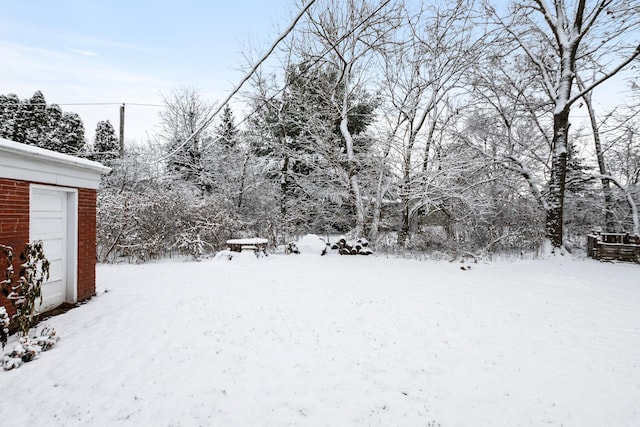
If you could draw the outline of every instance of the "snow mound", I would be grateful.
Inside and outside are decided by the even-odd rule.
[[[314,234],[307,234],[300,239],[296,244],[298,251],[302,254],[311,254],[322,255],[325,253],[327,245],[324,240],[320,237]]]
[[[237,254],[233,259],[243,263],[254,262],[258,259],[254,250],[255,249],[242,249],[240,253]]]

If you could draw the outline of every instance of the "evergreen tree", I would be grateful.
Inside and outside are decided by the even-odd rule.
[[[16,118],[21,102],[17,95],[13,94],[6,95],[0,95],[0,137],[10,139],[14,139],[14,131]]]
[[[107,162],[118,157],[120,147],[119,140],[113,127],[109,120],[97,122],[93,149],[94,151],[94,158],[98,161],[103,162]]]
[[[250,152],[239,137],[239,132],[236,126],[234,116],[230,106],[226,105],[223,109],[219,124],[215,127],[213,137],[217,148],[210,152],[207,159],[208,167],[214,172],[212,182],[217,192],[222,194],[238,208],[242,208],[245,200],[246,186],[249,170]]]
[[[20,101],[14,116],[13,129],[11,133],[11,139],[16,142],[25,143],[27,142],[27,132],[30,124],[29,121],[30,114],[29,107],[25,101]]]
[[[76,155],[80,153],[85,144],[84,133],[84,126],[82,121],[78,114],[71,112],[65,112],[62,116],[60,124],[61,134],[61,143],[57,148],[52,148],[59,152],[63,153]]]
[[[22,111],[24,115],[23,119],[26,126],[24,132],[24,143],[41,147],[47,145],[46,139],[47,119],[47,108],[46,101],[42,92],[38,90],[34,93],[30,99],[25,101]]]
[[[196,90],[189,88],[177,88],[169,96],[164,99],[167,108],[160,113],[161,126],[160,137],[163,141],[168,155],[168,168],[180,179],[195,186],[203,197],[212,192],[212,181],[210,171],[203,152],[211,137],[209,131],[203,127],[213,107],[201,99],[200,95]]]
[[[303,233],[320,230],[328,230],[332,232],[346,232],[353,227],[352,221],[353,215],[349,207],[350,191],[346,184],[346,143],[340,130],[341,112],[335,102],[335,93],[341,91],[342,84],[335,68],[327,65],[315,66],[302,63],[286,69],[285,89],[281,96],[266,102],[256,99],[259,112],[251,122],[251,126],[256,135],[252,143],[253,152],[267,161],[266,178],[279,188],[279,226],[283,234]],[[363,136],[371,121],[378,101],[363,88],[355,88],[349,96],[348,129],[354,137],[354,150],[361,165],[365,163],[372,140]]]
[[[63,112],[59,105],[55,104],[48,105],[41,91],[36,91],[31,98],[21,100],[14,94],[0,95],[0,136],[14,141],[69,154],[78,155],[85,145],[84,136],[84,125],[78,114],[70,112]]]
[[[222,112],[221,122],[218,125],[215,130],[215,133],[218,139],[219,144],[224,147],[229,148],[234,147],[237,143],[238,130],[236,128],[233,113],[229,105],[226,105]]]
[[[43,148],[55,150],[62,144],[62,131],[61,127],[63,112],[59,105],[55,104],[51,104],[46,107],[46,117],[47,121],[45,134],[43,139],[39,145]]]

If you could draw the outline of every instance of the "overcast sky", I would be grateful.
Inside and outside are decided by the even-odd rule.
[[[245,74],[237,69],[245,63],[243,52],[251,45],[263,53],[291,21],[293,0],[185,0],[177,1],[155,0],[64,0],[56,1],[34,0],[0,0],[0,94],[16,93],[21,99],[30,97],[37,90],[41,90],[49,104],[96,103],[161,104],[161,96],[180,86],[194,87],[209,102],[221,101]],[[127,105],[125,139],[143,140],[157,121],[158,107]],[[61,105],[64,111],[75,111],[83,117],[87,138],[92,139],[97,121],[109,119],[117,130],[119,119],[119,105]]]
[[[134,104],[162,105],[162,94],[168,95],[172,89],[184,86],[196,89],[206,101],[213,103],[223,100],[246,73],[238,69],[247,64],[244,54],[250,46],[261,55],[292,21],[294,0],[58,0],[0,0],[0,94],[16,93],[21,99],[30,97],[37,89],[42,91],[48,103],[59,103],[65,111],[75,111],[83,118],[87,138],[91,141],[98,121],[109,119],[117,130],[119,122],[119,104],[126,103],[125,140],[145,141],[154,130],[161,107]],[[616,105],[623,97],[628,88],[622,77],[597,89],[598,100]],[[64,104],[109,103],[113,105],[66,105]],[[575,110],[574,115],[587,115],[581,110]],[[235,111],[238,119],[243,113]]]

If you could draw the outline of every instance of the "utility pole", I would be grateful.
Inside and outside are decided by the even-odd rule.
[[[119,130],[120,146],[120,157],[123,158],[124,156],[124,131],[125,109],[125,104],[123,103],[120,107],[120,126]]]

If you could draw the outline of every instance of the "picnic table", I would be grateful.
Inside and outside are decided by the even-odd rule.
[[[227,240],[227,244],[230,250],[234,252],[241,252],[245,250],[249,251],[250,250],[254,251],[257,255],[260,251],[266,255],[266,247],[268,243],[267,239],[255,237],[256,238],[233,239]]]

